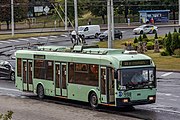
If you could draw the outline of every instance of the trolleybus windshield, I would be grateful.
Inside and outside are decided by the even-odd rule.
[[[125,69],[119,70],[122,72],[116,72],[116,74],[121,74],[120,76],[121,76],[119,80],[118,81],[118,87],[117,87],[119,90],[119,86],[126,86],[127,89],[136,89],[143,88],[141,89],[148,88],[154,88],[156,84],[155,79],[155,69],[153,68],[137,68],[133,69]],[[115,75],[117,76],[119,75]]]

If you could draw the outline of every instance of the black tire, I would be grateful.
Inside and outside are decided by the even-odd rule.
[[[43,99],[45,97],[44,93],[44,89],[42,85],[40,85],[42,84],[38,85],[37,90],[37,94],[40,99]]]
[[[15,81],[15,72],[12,72],[10,75],[10,80]]]
[[[140,34],[143,34],[143,31],[141,29]]]
[[[99,34],[97,32],[94,37],[97,38],[98,38]]]
[[[119,39],[122,39],[122,35],[121,36],[120,34]]]
[[[104,40],[102,39],[98,39],[102,42]]]
[[[90,95],[89,100],[90,106],[93,108],[98,108],[98,98],[95,92],[92,92]]]

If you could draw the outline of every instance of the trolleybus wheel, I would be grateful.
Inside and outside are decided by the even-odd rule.
[[[98,106],[98,98],[96,94],[97,93],[92,92],[90,95],[89,102],[92,108],[97,108]]]
[[[37,92],[38,97],[41,99],[45,98],[44,97],[44,89],[42,85],[40,85],[42,84],[38,85]]]

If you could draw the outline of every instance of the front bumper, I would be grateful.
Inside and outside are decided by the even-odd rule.
[[[144,100],[132,100],[131,102],[129,98],[116,98],[116,106],[118,107],[127,106],[138,105],[151,104],[156,102],[156,96],[149,96],[148,98]],[[154,99],[152,100],[147,99],[149,98],[150,97],[154,97]],[[128,102],[123,102],[124,99],[128,99]]]

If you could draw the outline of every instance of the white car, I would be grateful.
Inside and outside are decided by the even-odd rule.
[[[84,26],[79,26],[78,29],[78,34],[84,37],[85,38],[93,37],[96,38],[99,36],[100,32],[100,26],[98,25],[88,25]],[[73,35],[74,30],[73,32],[72,30],[71,35]]]
[[[150,33],[156,33],[158,31],[158,27],[153,25],[142,25],[137,28],[133,29],[133,33],[136,34]]]

